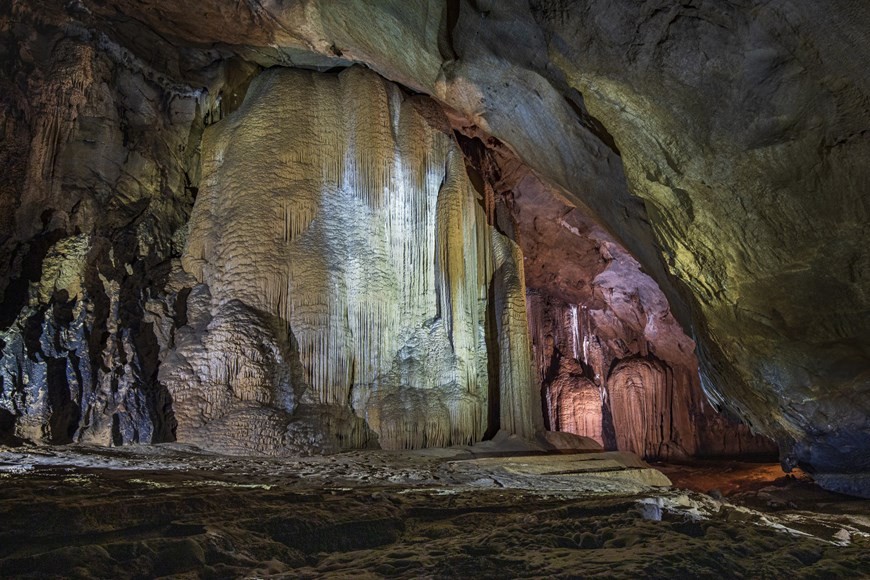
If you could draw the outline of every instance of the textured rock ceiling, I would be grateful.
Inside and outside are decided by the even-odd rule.
[[[778,441],[785,457],[826,473],[829,485],[847,486],[836,473],[870,471],[870,147],[869,5],[859,0],[834,0],[826,3],[699,0],[695,2],[608,0],[526,1],[202,1],[192,5],[166,0],[80,0],[34,4],[13,0],[2,7],[4,110],[3,248],[6,324],[18,316],[25,281],[41,279],[27,264],[42,259],[56,242],[50,231],[81,232],[107,265],[105,271],[61,271],[52,290],[74,294],[100,284],[112,298],[101,310],[118,311],[129,327],[145,323],[142,313],[124,310],[134,292],[156,285],[165,256],[179,251],[172,233],[185,221],[196,186],[196,118],[212,122],[236,108],[256,67],[277,65],[322,69],[362,62],[388,79],[432,97],[452,111],[456,124],[496,137],[576,206],[588,210],[629,250],[666,293],[676,317],[698,345],[704,385],[711,397]],[[157,348],[110,324],[103,330],[115,353],[89,372],[108,377],[112,368],[133,364],[123,353]],[[85,353],[98,338],[58,336],[41,350]],[[27,314],[86,320],[86,311],[51,312],[35,297]],[[119,405],[126,388],[109,380],[112,397],[102,405]],[[77,245],[71,241],[51,251],[77,256]],[[155,370],[146,366],[127,373],[151,376]]]

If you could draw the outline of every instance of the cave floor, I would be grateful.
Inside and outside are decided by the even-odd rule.
[[[0,577],[149,578],[163,576],[198,578],[274,577],[590,577],[859,577],[870,569],[870,502],[822,492],[802,476],[788,477],[771,464],[716,462],[655,466],[675,482],[666,488],[661,474],[625,454],[523,455],[507,450],[448,449],[419,452],[356,451],[336,455],[277,459],[216,456],[178,445],[116,448],[0,448]]]

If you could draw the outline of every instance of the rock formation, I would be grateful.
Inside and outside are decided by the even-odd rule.
[[[427,97],[408,97],[373,73],[352,67],[338,75],[274,69],[256,77],[241,108],[203,133],[201,185],[191,218],[183,265],[197,281],[187,300],[206,293],[208,302],[191,314],[159,375],[173,397],[179,439],[218,449],[240,433],[257,432],[252,449],[268,452],[288,446],[295,449],[311,448],[311,441],[287,442],[284,432],[295,429],[297,406],[318,408],[329,433],[341,446],[365,446],[370,428],[385,448],[414,448],[478,442],[489,427],[531,437],[539,414],[531,409],[537,395],[532,388],[521,255],[515,244],[491,227],[465,171],[462,154],[439,108]],[[487,425],[491,392],[500,406],[499,424]],[[497,374],[489,377],[488,359],[498,360]]]
[[[675,322],[660,291],[621,248],[605,238],[600,249],[609,257],[599,263],[600,272],[588,281],[590,287],[574,286],[574,291],[553,291],[553,286],[533,289],[528,301],[530,327],[550,428],[592,437],[608,448],[632,451],[647,457],[672,458],[706,455],[749,455],[771,453],[771,441],[752,435],[746,427],[725,416],[717,414],[702,393],[693,343]],[[556,287],[580,281],[562,278],[556,263],[544,264],[548,256],[539,252],[529,259],[559,279]],[[564,238],[556,236],[549,247],[564,247]],[[566,230],[567,237],[578,237],[580,229]],[[627,267],[635,269],[614,276],[614,270]]]
[[[868,80],[864,63],[870,8],[858,0],[836,0],[823,4],[750,1],[739,4],[587,0],[368,2],[199,2],[196,9],[166,0],[148,2],[85,0],[34,3],[12,0],[0,6],[3,181],[0,185],[0,289],[3,293],[0,427],[6,435],[50,442],[93,439],[120,443],[169,439],[176,422],[167,387],[159,378],[161,344],[171,345],[182,327],[199,324],[273,329],[273,309],[248,313],[201,274],[210,291],[210,322],[186,317],[187,298],[206,298],[177,267],[194,198],[209,189],[199,176],[202,130],[229,121],[259,68],[274,66],[323,70],[359,63],[444,107],[454,126],[470,127],[498,140],[537,175],[626,248],[668,299],[673,316],[697,345],[704,390],[710,399],[778,442],[784,462],[824,474],[825,485],[845,490],[870,470],[870,341],[868,225]],[[294,372],[310,381],[303,351],[295,362],[293,320],[288,320],[292,332],[242,353],[251,364],[262,356],[289,365],[288,409],[303,400]],[[504,271],[503,289],[514,298],[497,302],[516,311],[518,272]],[[286,235],[298,234],[311,208],[293,207]],[[503,213],[488,222],[523,246],[522,236],[505,230]],[[673,370],[661,345],[647,350]],[[566,305],[601,309],[587,301],[561,298]],[[260,305],[277,304],[281,296],[263,297]],[[500,361],[516,379],[524,371]],[[502,333],[517,320],[501,316]],[[526,267],[530,288],[538,272]],[[644,355],[641,347],[618,357]]]
[[[455,119],[468,162],[487,185],[491,205],[510,213],[524,258],[528,297],[528,317],[547,428],[589,437],[608,448],[632,451],[649,458],[682,458],[690,456],[763,455],[776,451],[772,443],[730,417],[716,413],[702,393],[694,344],[672,316],[668,302],[658,286],[612,236],[566,199],[562,190],[541,180],[502,143]]]

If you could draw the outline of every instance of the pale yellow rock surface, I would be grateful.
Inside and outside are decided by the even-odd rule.
[[[439,108],[427,98],[405,96],[398,87],[359,67],[335,75],[274,69],[255,79],[240,110],[205,131],[202,152],[202,184],[190,221],[183,265],[208,291],[208,312],[179,333],[185,337],[161,372],[173,394],[180,439],[205,443],[196,430],[209,429],[243,404],[259,429],[256,409],[278,422],[256,436],[253,448],[263,451],[288,445],[275,413],[285,413],[285,425],[300,403],[340,417],[326,422],[341,446],[363,446],[369,442],[369,432],[345,413],[350,410],[379,436],[379,445],[388,448],[418,448],[480,441],[489,427],[489,406],[500,404],[499,424],[509,432],[532,437],[541,413],[534,405],[521,253],[515,243],[489,226],[478,196],[468,177],[460,151]],[[488,356],[498,357],[498,376],[489,377]],[[490,381],[497,381],[497,397],[490,394]],[[488,338],[487,324],[497,331]]]

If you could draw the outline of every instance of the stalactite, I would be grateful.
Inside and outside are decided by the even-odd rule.
[[[338,408],[350,405],[378,434],[382,447],[406,448],[478,441],[485,433],[489,387],[485,331],[490,284],[498,285],[502,403],[504,428],[525,436],[534,433],[533,387],[520,248],[492,229],[493,192],[485,193],[483,208],[467,175],[462,154],[437,105],[422,97],[406,98],[399,90],[368,71],[353,68],[337,76],[294,71],[269,71],[252,83],[247,99],[235,113],[207,129],[203,149],[203,184],[192,216],[184,267],[212,290],[215,307],[233,299],[288,324],[294,335],[302,376],[315,404]],[[210,380],[224,384],[262,364],[248,351],[242,359],[227,358]],[[260,395],[249,394],[246,399],[262,402]]]
[[[573,357],[575,359],[580,359],[580,342],[581,344],[580,322],[578,316],[578,305],[570,305],[571,321],[572,338],[571,342]],[[584,361],[585,359],[585,349],[584,351]]]
[[[584,305],[582,308],[582,316],[579,323],[582,324],[582,329],[580,333],[582,337],[582,345],[583,361],[585,365],[589,365],[590,336],[591,334],[589,326],[589,319],[587,307]]]

